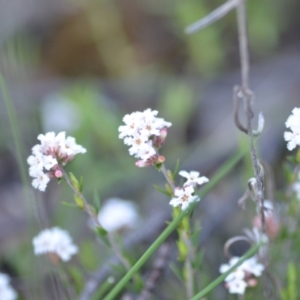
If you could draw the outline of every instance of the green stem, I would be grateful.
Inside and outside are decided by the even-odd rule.
[[[198,300],[204,297],[218,285],[223,282],[228,275],[239,266],[246,260],[251,257],[257,252],[261,245],[262,244],[257,244],[248,250],[244,256],[242,256],[240,260],[226,272],[224,273],[212,282],[205,288],[189,300]]]
[[[182,211],[168,226],[135,264],[115,286],[110,292],[103,300],[113,300],[134,275],[147,261],[151,256],[166,239],[177,227],[178,225],[183,219],[187,214],[188,211],[192,211],[196,205],[194,202],[187,211]],[[246,148],[238,151],[228,160],[221,167],[217,173],[211,180],[199,193],[200,197],[204,197],[208,193],[240,160],[246,152]]]

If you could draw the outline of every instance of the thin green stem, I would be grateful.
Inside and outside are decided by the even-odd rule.
[[[257,244],[248,250],[244,256],[242,256],[240,260],[232,267],[226,272],[224,273],[212,282],[205,288],[189,300],[198,300],[202,298],[208,294],[210,292],[218,285],[223,282],[228,275],[239,266],[246,260],[251,257],[257,252],[261,245],[262,244]]]
[[[151,256],[166,239],[177,227],[178,225],[188,213],[188,211],[192,211],[196,205],[194,202],[187,211],[183,211],[172,221],[171,221],[167,227],[142,256],[120,281],[115,286],[110,292],[103,300],[113,300],[134,275],[147,261]],[[244,155],[247,152],[243,149],[238,151],[227,161],[225,163],[211,180],[199,193],[200,197],[204,197],[208,193],[240,160]]]

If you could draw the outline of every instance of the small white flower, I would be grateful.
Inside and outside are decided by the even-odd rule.
[[[15,290],[10,286],[10,280],[9,276],[3,273],[0,273],[0,299],[3,300],[13,300],[17,299],[17,294]]]
[[[110,232],[117,231],[124,228],[134,228],[137,224],[139,218],[136,205],[132,202],[118,198],[109,198],[103,206],[98,214],[98,218],[99,222],[104,229]]]
[[[244,279],[245,275],[245,273],[243,269],[239,266],[230,273],[225,279],[226,282],[237,279]],[[240,258],[238,257],[232,257],[229,262],[228,264],[222,264],[219,269],[220,273],[224,273],[228,271],[231,268],[238,262]]]
[[[38,236],[36,236],[33,240],[34,251],[35,255],[39,255],[47,253],[54,253],[58,255],[63,261],[67,261],[71,259],[71,256],[78,252],[78,247],[72,243],[72,239],[67,231],[61,229],[56,227],[50,229],[46,229],[40,232]]]
[[[35,255],[39,255],[44,254],[48,252],[54,252],[54,241],[52,237],[53,237],[51,229],[46,229],[39,233],[39,235],[34,238],[33,239],[34,253]]]
[[[130,155],[134,155],[136,158],[141,159],[138,164],[140,165],[151,165],[156,163],[155,158],[150,164],[146,161],[152,156],[156,154],[156,150],[160,148],[164,141],[167,134],[166,128],[171,126],[172,124],[165,121],[161,118],[157,118],[158,111],[147,109],[142,112],[134,112],[130,114],[124,116],[123,121],[126,125],[119,126],[118,130],[119,132],[119,138],[124,139],[124,143],[129,146],[130,146],[129,151]]]
[[[300,125],[300,108],[294,108],[292,111],[292,115],[289,116],[285,124],[287,128],[292,128],[299,127]]]
[[[30,166],[29,169],[29,175],[35,179],[32,182],[33,187],[38,189],[42,191],[45,191],[47,185],[51,178],[55,176],[60,166],[64,166],[73,159],[76,154],[81,153],[85,153],[86,149],[81,146],[77,144],[75,138],[71,137],[66,137],[65,132],[60,132],[56,136],[54,132],[49,132],[44,135],[42,134],[38,135],[38,139],[39,139],[41,143],[36,145],[32,148],[32,154],[28,157],[27,161]],[[50,172],[45,173],[45,170]]]
[[[292,151],[295,148],[300,145],[300,108],[294,108],[292,112],[292,115],[290,115],[285,124],[287,128],[290,128],[291,132],[290,131],[286,132],[284,132],[284,140],[288,142],[287,145],[288,150]]]
[[[35,188],[40,190],[41,191],[45,191],[45,190],[50,179],[48,175],[42,171],[38,170],[31,170],[30,176],[35,177],[32,182],[32,186]]]
[[[287,149],[291,151],[299,145],[300,145],[300,130],[292,128],[292,132],[284,132],[284,140],[288,142],[287,145]]]
[[[244,294],[247,286],[247,284],[244,280],[240,279],[235,279],[227,283],[229,293],[234,294]]]
[[[201,185],[209,181],[207,177],[201,176],[203,177],[199,177],[200,175],[200,173],[196,171],[192,171],[188,173],[187,171],[180,171],[179,174],[181,176],[187,179],[187,180],[184,185],[192,184],[196,184]]]
[[[175,193],[175,198],[171,199],[172,200],[168,203],[171,205],[175,207],[176,207],[179,205],[183,205],[181,206],[182,210],[183,210],[187,209],[190,204],[192,203],[200,200],[198,196],[192,195],[194,192],[194,188],[191,186],[186,186],[188,187],[184,187],[181,189],[179,188],[175,189],[174,195]]]
[[[248,272],[256,276],[257,277],[261,276],[262,273],[265,268],[264,265],[260,264],[257,260],[257,257],[255,256],[251,258],[244,261],[241,267],[243,270]]]

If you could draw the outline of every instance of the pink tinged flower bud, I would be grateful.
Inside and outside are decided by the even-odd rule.
[[[139,160],[135,163],[136,166],[142,168],[143,167],[147,167],[152,165],[152,163],[149,163],[147,159],[147,161]]]
[[[54,173],[54,176],[57,178],[62,178],[63,176],[63,172],[62,171],[58,169],[58,171],[57,169]]]
[[[161,147],[165,141],[165,140],[167,136],[167,128],[164,128],[160,130],[160,135],[158,136],[154,136],[153,139],[153,146],[157,149],[161,148]]]
[[[257,280],[253,278],[252,278],[248,280],[247,283],[249,287],[253,287],[257,285]]]
[[[165,157],[163,156],[158,156],[156,162],[156,164],[160,164],[164,163],[165,159]]]
[[[162,129],[161,128],[160,134],[160,138],[163,144],[167,136],[167,128],[166,127]]]

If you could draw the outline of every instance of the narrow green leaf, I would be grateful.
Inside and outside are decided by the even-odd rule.
[[[78,208],[78,206],[76,204],[63,201],[60,203],[63,204],[65,206],[66,206],[74,208]]]
[[[70,172],[69,175],[72,185],[77,189],[78,192],[79,190],[79,183],[77,179],[74,174]]]
[[[84,207],[84,202],[82,198],[75,194],[74,195],[74,200],[76,204],[78,207],[78,208],[83,209]]]
[[[97,191],[95,190],[94,189],[93,199],[94,207],[97,213],[100,211],[101,204],[101,200]]]
[[[164,189],[161,187],[157,185],[153,185],[154,188],[159,192],[168,196],[170,196],[169,192]]]
[[[178,173],[180,164],[180,160],[178,158],[177,160],[172,174],[173,180],[174,182],[176,178]]]

